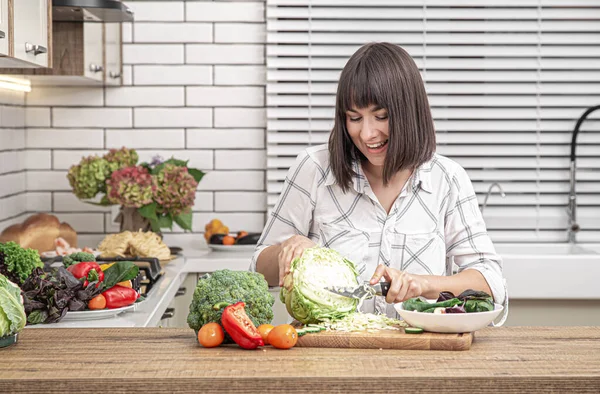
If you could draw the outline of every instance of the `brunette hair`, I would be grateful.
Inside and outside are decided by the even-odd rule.
[[[346,124],[346,111],[355,108],[365,108],[371,105],[376,105],[387,110],[389,122],[389,136],[388,147],[383,170],[383,181],[386,186],[394,174],[403,169],[414,169],[430,159],[434,155],[436,144],[434,125],[424,85],[418,68],[411,56],[399,46],[388,43],[370,43],[363,46],[354,53],[343,69],[338,84],[334,126],[329,138],[329,148],[331,169],[338,183],[345,192],[352,185],[352,178],[356,175],[353,169],[353,161],[366,159],[353,142],[347,131]]]

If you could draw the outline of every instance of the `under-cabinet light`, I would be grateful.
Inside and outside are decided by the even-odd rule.
[[[0,75],[0,88],[5,89],[23,92],[31,92],[31,83],[29,80],[16,78],[4,75]]]

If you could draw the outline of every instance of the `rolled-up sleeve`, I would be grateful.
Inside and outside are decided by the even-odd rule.
[[[319,168],[306,151],[304,151],[298,155],[294,164],[289,169],[279,198],[269,216],[251,260],[250,271],[256,271],[256,265],[258,257],[263,250],[269,246],[279,244],[294,235],[301,235],[307,237],[313,218],[313,213],[316,203],[313,197],[316,193],[317,177],[321,176]]]
[[[445,224],[445,234],[447,249],[447,256],[453,258],[454,262],[459,268],[459,272],[469,269],[478,270],[483,275],[492,291],[495,302],[503,305],[507,299],[507,293],[503,273],[502,260],[500,256],[496,254],[493,244],[487,232],[485,225],[472,184],[465,170],[461,168],[452,176],[449,201]]]

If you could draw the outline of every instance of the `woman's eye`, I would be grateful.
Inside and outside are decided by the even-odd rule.
[[[382,121],[388,119],[388,115],[384,115],[380,116],[376,116],[376,119]]]
[[[355,117],[357,118],[350,117],[350,121],[353,122],[358,122],[362,119],[359,117]]]

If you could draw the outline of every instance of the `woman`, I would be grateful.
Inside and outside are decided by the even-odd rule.
[[[280,285],[294,258],[301,255],[304,249],[317,245],[332,248],[357,264],[366,264],[367,268],[360,279],[376,283],[384,278],[391,283],[387,298],[377,297],[363,304],[362,311],[385,313],[395,317],[394,303],[418,296],[435,299],[442,290],[458,294],[467,289],[481,290],[493,295],[495,302],[502,303],[507,298],[502,276],[502,264],[487,233],[470,180],[462,167],[448,158],[435,154],[435,131],[426,93],[418,68],[409,54],[399,47],[388,43],[371,43],[360,48],[350,59],[341,73],[336,100],[335,123],[327,145],[311,147],[302,152],[288,172],[282,192],[272,214],[265,227],[252,260],[251,269],[262,273],[271,285]],[[453,275],[452,260],[458,267],[458,273]]]

